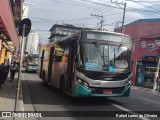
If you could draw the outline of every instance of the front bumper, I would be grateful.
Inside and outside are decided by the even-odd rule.
[[[28,72],[37,72],[38,70],[39,69],[33,68],[28,68],[28,66],[25,70]]]
[[[103,90],[107,90],[107,88],[103,89],[105,88],[101,89],[97,88],[92,89],[92,88],[89,89],[78,83],[75,85],[75,87],[73,91],[72,95],[76,97],[117,97],[115,96],[120,97],[125,97],[129,96],[130,92],[130,90],[131,84],[129,83],[123,88],[119,89],[119,91],[120,92],[115,92],[115,90],[118,90],[118,88],[113,89],[109,89],[114,91],[112,94],[103,94],[102,90],[103,92]]]

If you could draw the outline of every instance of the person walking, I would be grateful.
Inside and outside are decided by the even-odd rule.
[[[157,81],[157,90],[159,94],[160,91],[160,78],[158,78]]]
[[[15,74],[18,70],[18,64],[17,66],[16,61],[14,61],[11,63],[10,70],[10,81],[13,81],[14,79]]]

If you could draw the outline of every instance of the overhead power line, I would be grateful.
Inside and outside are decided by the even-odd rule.
[[[121,8],[114,6],[106,4],[103,3],[90,1],[86,0],[79,0],[81,1],[93,4],[98,5],[110,7],[114,8],[121,9]]]
[[[63,2],[58,0],[51,0],[49,1],[57,2],[70,5],[74,6],[87,7],[87,6],[84,6],[80,4],[76,4],[67,2]],[[93,8],[94,7],[90,7],[89,5],[89,8]]]
[[[69,19],[55,20],[47,19],[47,20],[43,20],[43,19],[44,18],[36,17],[30,17],[33,18],[40,19],[41,20],[42,19],[43,21],[32,22],[34,23],[38,23],[49,22],[54,22],[65,21],[69,21],[80,20],[93,19],[93,17],[87,17],[81,18]],[[103,15],[104,17],[109,16],[120,14],[122,12],[118,12],[116,13],[115,13]]]

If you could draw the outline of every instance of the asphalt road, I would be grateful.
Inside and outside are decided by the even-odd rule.
[[[43,86],[40,79],[39,78],[36,73],[23,73],[24,80],[22,80],[23,95],[24,105],[24,110],[27,111],[35,111],[44,113],[42,114],[49,117],[36,118],[36,119],[43,120],[49,119],[62,120],[96,120],[104,120],[109,119],[115,120],[119,119],[126,120],[124,119],[133,120],[156,120],[160,119],[160,118],[156,118],[156,115],[160,114],[160,94],[155,94],[151,92],[132,89],[131,92],[130,97],[120,97],[98,98],[79,98],[65,97],[60,94],[59,91],[54,88],[49,86],[47,87]],[[140,114],[144,116],[151,116],[148,118],[139,116]],[[47,111],[47,114],[46,112],[42,112],[43,111]],[[118,117],[115,116],[117,115]]]

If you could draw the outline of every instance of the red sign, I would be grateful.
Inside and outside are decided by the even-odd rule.
[[[112,94],[112,90],[103,90],[103,94]]]

